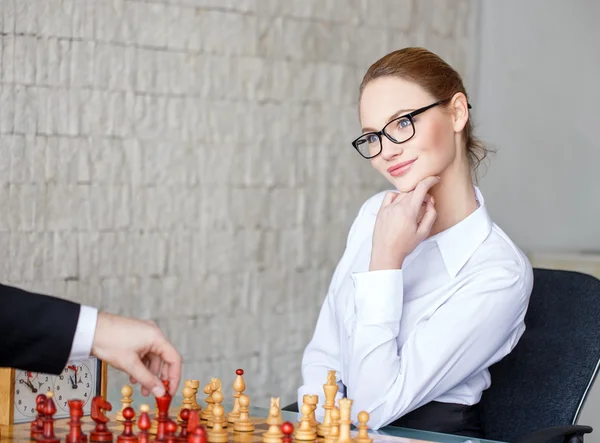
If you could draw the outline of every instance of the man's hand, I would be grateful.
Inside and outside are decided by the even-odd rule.
[[[164,387],[157,374],[161,371],[162,378],[168,378],[170,383],[169,390],[171,395],[175,394],[180,381],[182,361],[181,356],[154,323],[123,317],[101,312],[98,317],[92,348],[92,355],[123,371],[129,375],[132,383],[141,382],[143,395],[148,395],[149,392],[158,397],[165,395]]]

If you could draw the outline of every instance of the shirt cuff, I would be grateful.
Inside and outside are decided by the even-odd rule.
[[[358,323],[367,324],[373,324],[377,325],[382,323],[397,322],[400,320],[402,314],[403,300],[403,270],[381,270],[367,272],[353,273],[352,276],[355,286],[354,299],[356,311],[356,318]]]
[[[81,359],[85,359],[90,356],[94,338],[98,314],[98,309],[91,307],[81,305],[79,317],[74,337],[69,360]]]

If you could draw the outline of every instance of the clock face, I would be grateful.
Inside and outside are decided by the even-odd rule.
[[[54,398],[57,407],[68,413],[69,411],[68,400],[75,399],[81,399],[84,403],[84,410],[88,403],[94,395],[95,386],[94,381],[94,374],[88,366],[88,362],[78,361],[71,361],[59,376],[55,377],[54,388]]]
[[[54,418],[69,417],[68,399],[81,399],[84,403],[83,413],[89,415],[91,407],[91,400],[95,395],[99,395],[101,363],[95,358],[91,357],[83,360],[69,361],[60,375],[51,375],[25,371],[17,371],[15,375],[14,398],[14,423],[29,422],[36,417],[36,396],[50,391],[54,391],[54,399],[57,409]]]

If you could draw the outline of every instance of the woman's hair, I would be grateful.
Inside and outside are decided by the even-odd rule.
[[[457,93],[463,93],[468,98],[461,76],[449,65],[437,55],[423,48],[409,47],[392,52],[375,62],[367,71],[360,86],[360,97],[369,82],[379,77],[390,76],[399,77],[413,82],[419,85],[438,100],[450,99]],[[488,154],[488,148],[473,135],[473,129],[470,117],[463,130],[470,167],[475,176],[479,165]]]

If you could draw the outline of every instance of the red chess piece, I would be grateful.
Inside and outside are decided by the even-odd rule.
[[[188,435],[194,432],[194,431],[200,424],[200,417],[198,413],[198,411],[190,411],[189,417],[187,425],[187,431]]]
[[[168,443],[176,443],[176,438],[175,434],[177,430],[178,424],[174,421],[169,419],[166,423],[165,426],[165,442]]]
[[[132,432],[133,424],[132,418],[133,419],[135,415],[134,409],[130,407],[126,407],[122,413],[125,420],[124,425],[124,429],[122,433],[117,437],[117,443],[133,443],[138,441],[138,437]]]
[[[284,422],[281,426],[281,430],[284,435],[282,439],[282,443],[292,443],[292,439],[291,435],[293,434],[294,430],[294,425],[290,422]]]
[[[188,443],[207,443],[206,431],[205,430],[203,426],[199,425],[193,430],[193,432],[189,434],[188,435]]]
[[[87,435],[82,432],[82,428],[81,419],[83,415],[83,400],[74,399],[72,400],[68,400],[68,403],[70,412],[69,433],[66,437],[66,443],[87,443]]]
[[[149,409],[148,405],[144,404],[140,408],[141,413],[137,424],[140,431],[138,434],[139,443],[148,443],[149,439],[149,430],[151,427],[151,421],[148,413]]]
[[[109,411],[113,408],[110,403],[100,396],[96,396],[92,399],[91,412],[92,419],[96,424],[96,428],[90,434],[90,441],[95,442],[113,442],[113,437],[112,432],[108,430],[106,423],[110,420],[104,415],[103,411]]]
[[[34,440],[43,436],[43,422],[45,405],[47,398],[45,394],[40,394],[36,396],[36,408],[37,416],[35,420],[31,423],[30,428],[30,439]]]
[[[187,442],[188,430],[188,425],[190,417],[193,415],[189,409],[186,408],[181,411],[180,416],[182,421],[180,434],[177,436],[176,440],[180,443],[185,443]]]
[[[43,422],[43,435],[37,439],[37,442],[44,443],[60,443],[60,439],[55,436],[54,431],[54,421],[53,416],[57,411],[56,406],[53,400],[53,393],[48,391],[46,400],[43,411],[44,415]]]
[[[154,442],[165,442],[165,427],[168,420],[169,420],[168,415],[169,408],[172,400],[172,397],[169,392],[169,380],[162,380],[165,390],[165,394],[161,397],[156,397],[157,407],[158,405],[157,429],[157,433]]]

